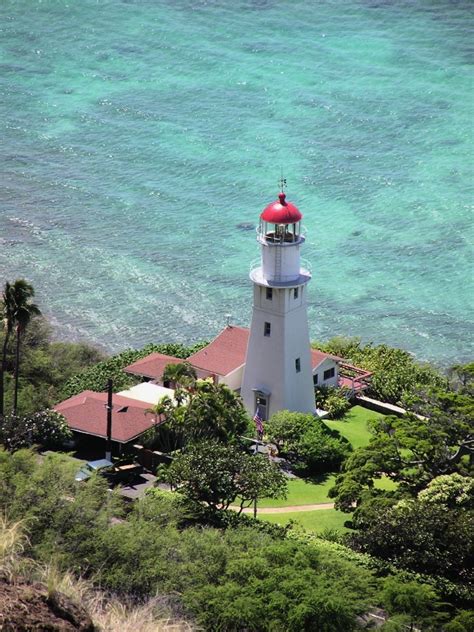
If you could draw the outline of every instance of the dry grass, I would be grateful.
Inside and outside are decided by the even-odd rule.
[[[36,563],[32,560],[22,556],[29,543],[28,537],[25,532],[25,526],[23,521],[9,522],[5,516],[0,516],[0,576],[11,583],[15,583],[16,578],[20,576],[29,578],[36,567]]]
[[[0,517],[0,575],[10,583],[37,581],[46,585],[49,594],[60,592],[68,596],[71,600],[80,605],[87,611],[97,628],[105,632],[196,632],[197,628],[189,622],[172,619],[162,614],[166,610],[164,601],[158,597],[141,604],[125,604],[120,600],[95,589],[91,583],[68,572],[62,573],[53,565],[41,566],[23,555],[28,545],[28,539],[25,533],[25,526],[22,521],[10,522],[4,517]]]
[[[94,589],[88,581],[74,577],[71,573],[66,573],[59,576],[60,580],[57,584],[56,590],[62,592],[81,605],[86,609],[97,627],[105,632],[158,632],[194,632],[197,628],[186,621],[178,621],[163,617],[163,603],[159,598],[151,599],[140,605],[127,605],[118,599]]]

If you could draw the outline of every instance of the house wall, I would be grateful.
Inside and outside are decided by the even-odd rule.
[[[245,365],[242,365],[237,369],[225,376],[224,377],[220,376],[219,379],[219,383],[225,384],[232,390],[238,390],[241,388],[243,376],[243,373]]]
[[[324,361],[313,370],[313,376],[318,374],[318,381],[317,386],[330,386],[337,387],[338,383],[339,369],[338,363],[330,358],[326,358]],[[335,368],[335,373],[334,377],[324,381],[324,372],[330,369]]]

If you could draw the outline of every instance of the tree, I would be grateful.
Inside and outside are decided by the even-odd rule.
[[[362,346],[360,338],[352,338],[336,337],[324,344],[314,343],[313,345],[325,352],[347,359],[350,363],[365,369],[373,373],[367,395],[395,404],[399,403],[402,397],[415,391],[421,387],[425,388],[429,386],[442,386],[445,380],[436,370],[429,366],[417,362],[409,352],[399,349],[390,347],[384,344],[378,345],[371,343]]]
[[[2,316],[4,332],[0,378],[0,419],[4,414],[4,378],[7,362],[7,354],[9,339],[13,331],[15,316],[15,304],[12,286],[9,282],[6,282],[2,297]]]
[[[344,389],[332,387],[328,387],[323,385],[315,387],[315,399],[317,408],[327,411],[329,419],[341,419],[351,407],[349,400],[345,396]]]
[[[238,441],[239,437],[245,433],[249,426],[250,422],[249,418],[238,395],[224,384],[216,384],[210,380],[198,380],[192,386],[176,389],[175,394],[176,406],[170,406],[165,414],[169,427],[177,434],[182,436],[185,442],[195,442],[207,439],[213,439],[225,442]]]
[[[431,407],[429,418],[421,419],[413,414],[408,414],[403,417],[387,416],[376,420],[370,425],[373,435],[368,446],[357,449],[347,460],[344,465],[344,471],[336,480],[336,484],[330,493],[336,500],[336,507],[344,511],[352,511],[354,503],[360,504],[363,492],[374,488],[374,480],[385,476],[399,484],[400,494],[408,494],[413,497],[439,475],[447,475],[458,472],[463,475],[469,474],[472,469],[470,462],[474,453],[474,438],[470,417],[461,409],[445,411],[438,407]]]
[[[409,623],[409,629],[414,630],[415,625],[423,625],[429,621],[437,618],[436,611],[440,604],[437,596],[434,590],[429,586],[412,581],[410,582],[403,582],[394,578],[390,578],[386,580],[384,589],[382,595],[387,608],[389,609],[390,613],[407,615]]]
[[[283,410],[274,414],[266,425],[266,432],[269,440],[277,444],[281,454],[291,462],[295,468],[308,473],[318,473],[332,471],[338,468],[350,452],[351,448],[349,443],[335,432],[329,429],[322,421],[317,419],[312,414],[296,413]]]
[[[224,510],[239,499],[240,510],[263,497],[277,498],[286,496],[287,483],[285,475],[272,463],[266,458],[260,455],[252,456],[241,451],[233,446],[214,441],[208,441],[193,444],[183,453],[177,456],[169,467],[162,472],[163,479],[193,501],[206,503],[212,510]]]
[[[8,450],[13,451],[38,444],[44,447],[52,448],[62,447],[64,443],[72,438],[72,434],[64,417],[55,411],[51,410],[47,410],[23,416],[7,415],[0,419],[0,441]]]
[[[162,379],[163,382],[171,382],[175,387],[192,386],[195,382],[197,378],[197,374],[192,365],[187,362],[175,364],[171,363],[166,366],[163,372]]]
[[[449,475],[442,475],[432,480],[425,489],[418,494],[418,500],[423,503],[436,504],[440,510],[449,509],[455,509],[461,507],[468,509],[474,509],[474,479],[469,477],[456,473]]]
[[[41,315],[41,312],[37,305],[30,302],[35,293],[33,286],[23,279],[18,279],[5,292],[4,299],[9,305],[6,311],[11,311],[13,318],[13,325],[16,330],[16,341],[14,383],[14,398],[12,412],[16,415],[18,404],[18,387],[20,356],[20,346],[21,336],[26,329],[32,317]]]
[[[359,530],[349,536],[349,543],[357,550],[368,553],[402,568],[413,571],[446,578],[454,582],[469,585],[474,579],[473,571],[474,555],[474,512],[463,508],[451,509],[432,503],[413,500],[405,500],[392,507],[379,506],[376,515],[366,513],[362,505],[362,512],[353,519]]]

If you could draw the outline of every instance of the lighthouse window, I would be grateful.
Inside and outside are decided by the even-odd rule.
[[[296,358],[295,363],[295,368],[297,373],[299,373],[301,371],[301,367],[300,358]]]
[[[299,293],[299,288],[297,287],[295,288],[294,289],[294,299],[298,299]]]
[[[324,371],[323,379],[326,380],[327,380],[334,377],[335,375],[335,371],[334,367],[330,369]]]
[[[272,300],[273,296],[273,289],[269,287],[267,287],[266,290],[266,299],[268,300]]]
[[[269,322],[265,322],[264,325],[264,336],[269,337],[271,333],[271,325]]]

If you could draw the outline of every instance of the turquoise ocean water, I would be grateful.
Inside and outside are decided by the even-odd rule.
[[[248,264],[259,255],[253,229],[264,206],[276,196],[281,167],[288,181],[287,195],[301,209],[309,236],[302,255],[313,264],[309,311],[311,335],[322,340],[339,333],[400,346],[443,365],[471,357],[472,285],[472,34],[474,5],[470,1],[268,0],[1,0],[0,5],[0,281],[26,275],[36,286],[38,299],[62,337],[97,342],[112,350],[163,340],[190,341],[214,336],[229,318],[246,326],[252,306]]]

